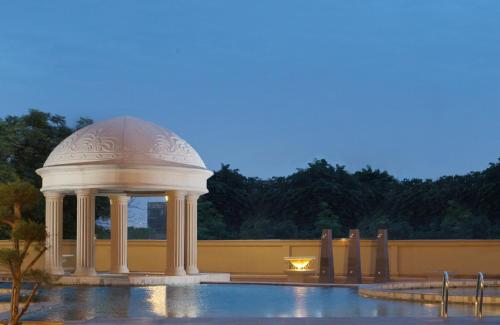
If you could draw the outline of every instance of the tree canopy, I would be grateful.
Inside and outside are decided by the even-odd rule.
[[[406,179],[400,181],[386,172],[367,167],[353,173],[348,172],[344,166],[332,166],[324,159],[312,161],[306,169],[299,169],[291,175],[264,180],[246,177],[228,165],[223,165],[208,182],[209,192],[203,200],[211,203],[215,210],[211,214],[220,214],[226,226],[220,237],[228,238],[319,238],[322,228],[332,228],[335,236],[347,236],[349,228],[360,228],[362,236],[375,236],[377,228],[388,228],[391,238],[405,239],[500,238],[500,162],[493,163],[483,171],[460,176],[445,176],[436,180]]]
[[[37,188],[41,188],[41,178],[35,173],[36,169],[41,168],[51,151],[63,140],[76,130],[92,123],[91,119],[80,117],[73,128],[67,125],[66,118],[62,116],[44,112],[34,109],[30,109],[27,115],[15,116],[9,115],[4,118],[0,118],[0,183],[6,183],[21,180],[31,183]],[[76,200],[68,196],[64,203],[65,209],[65,237],[74,238],[76,218]],[[43,222],[44,208],[44,201],[40,198],[32,203],[24,207],[27,218]],[[7,234],[3,226],[0,230],[0,237],[5,239]]]

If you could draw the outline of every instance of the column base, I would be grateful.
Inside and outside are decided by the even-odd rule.
[[[115,273],[124,274],[129,273],[129,270],[127,266],[120,266],[118,267],[112,267],[110,271],[111,273]]]
[[[95,270],[95,268],[80,268],[74,271],[73,275],[78,276],[94,276],[97,274]]]
[[[61,267],[57,268],[53,268],[49,269],[48,268],[46,272],[51,275],[64,275],[64,269]]]
[[[192,275],[196,275],[200,273],[198,269],[199,268],[192,266],[194,267],[187,267],[186,272],[187,274]]]
[[[170,270],[168,269],[166,270],[165,275],[176,276],[185,276],[186,274],[186,270],[185,272],[184,268],[178,268],[176,269]]]

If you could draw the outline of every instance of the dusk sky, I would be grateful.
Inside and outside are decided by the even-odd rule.
[[[23,114],[34,108],[66,116],[71,126],[81,115],[98,121],[121,115],[130,115],[154,122],[179,134],[198,151],[210,169],[218,169],[222,162],[229,163],[246,175],[264,177],[287,175],[316,158],[325,158],[332,164],[343,164],[352,172],[367,165],[386,170],[400,178],[415,177],[433,178],[483,169],[500,157],[500,1],[463,0],[295,1],[222,1],[210,0],[188,1],[4,1],[0,2],[0,117]]]

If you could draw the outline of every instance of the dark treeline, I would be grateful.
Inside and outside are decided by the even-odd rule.
[[[446,176],[434,181],[417,179],[399,181],[386,172],[368,167],[353,173],[348,172],[344,166],[333,166],[324,160],[316,160],[288,177],[277,177],[267,180],[245,177],[228,165],[223,165],[208,182],[209,194],[202,197],[200,205],[200,236],[207,238],[318,238],[322,228],[332,228],[335,236],[346,236],[349,228],[360,228],[363,237],[375,236],[377,228],[388,228],[391,238],[398,239],[469,238],[500,238],[500,163],[492,164],[482,172],[473,172],[463,176]]]
[[[208,182],[209,194],[202,196],[199,202],[199,239],[318,238],[322,228],[332,228],[336,237],[345,236],[350,228],[360,228],[363,237],[374,236],[377,228],[388,228],[392,239],[443,238],[500,238],[500,162],[492,163],[487,169],[461,176],[445,176],[435,180],[410,179],[399,180],[386,172],[368,167],[352,173],[346,170],[344,166],[333,166],[324,160],[316,160],[287,177],[277,177],[266,180],[244,176],[228,165],[223,165]],[[41,167],[52,149],[62,140],[76,130],[93,122],[87,118],[80,118],[74,128],[68,126],[64,117],[32,110],[24,116],[8,116],[0,120],[0,182],[6,182],[19,178],[27,180],[40,187],[41,181],[34,171]],[[74,197],[69,196],[65,199],[64,230],[65,237],[70,238],[74,236],[74,223],[76,210]],[[97,215],[107,215],[109,206],[104,198],[99,198],[96,204],[98,210]],[[43,215],[43,199],[31,214],[35,219]]]

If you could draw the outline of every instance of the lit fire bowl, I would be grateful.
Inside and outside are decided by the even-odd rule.
[[[311,267],[311,262],[317,258],[313,256],[298,256],[296,257],[285,257],[284,260],[288,262],[288,267],[285,271],[288,277],[288,282],[305,282],[305,278],[310,275],[313,275],[315,272],[314,268]]]

